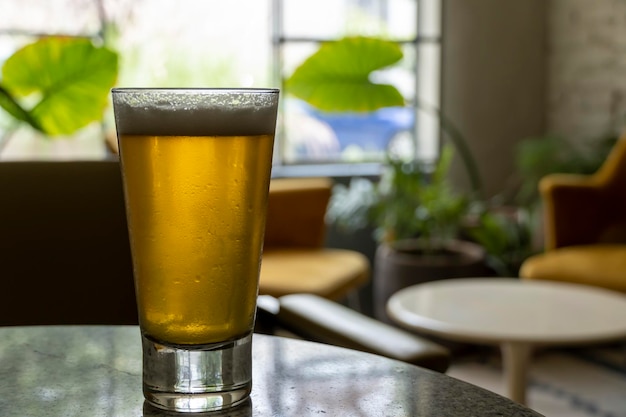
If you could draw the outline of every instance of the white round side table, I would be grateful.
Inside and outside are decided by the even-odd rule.
[[[406,328],[424,332],[454,341],[499,345],[502,353],[508,396],[519,403],[525,403],[527,372],[533,347],[543,345],[565,345],[608,341],[626,338],[626,295],[605,289],[583,285],[548,281],[526,281],[515,278],[465,278],[430,282],[408,287],[394,294],[387,303],[387,311],[391,319]]]

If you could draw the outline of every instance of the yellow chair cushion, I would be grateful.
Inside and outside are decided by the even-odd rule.
[[[366,283],[369,278],[369,260],[362,254],[352,250],[323,248],[317,249],[269,249],[264,251],[261,270],[259,293],[280,297],[284,295],[296,293],[311,293],[330,299],[339,300],[352,290]]]
[[[592,245],[568,246],[533,256],[525,261],[519,275],[525,279],[538,279],[571,282],[597,286],[619,291],[626,292],[626,245],[608,244],[596,244]]]

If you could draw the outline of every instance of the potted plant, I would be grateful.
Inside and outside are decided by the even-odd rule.
[[[374,262],[373,285],[373,297],[375,313],[379,319],[386,320],[385,303],[393,293],[407,286],[432,280],[482,275],[486,274],[485,253],[481,245],[459,238],[473,201],[469,196],[456,192],[447,179],[448,169],[454,151],[449,145],[444,147],[434,168],[417,161],[388,160],[378,182],[362,178],[354,178],[348,186],[338,184],[335,188],[328,210],[328,218],[342,230],[351,231],[370,225],[374,227],[374,234],[377,244]]]
[[[378,248],[375,255],[373,281],[375,315],[385,321],[385,302],[392,293],[406,286],[428,280],[484,274],[484,252],[478,244],[458,240],[458,232],[475,196],[480,193],[480,180],[466,143],[458,130],[438,109],[417,104],[437,116],[443,130],[464,162],[473,185],[473,193],[466,195],[455,192],[446,175],[454,152],[450,144],[444,147],[438,160],[432,165],[413,158],[409,160],[396,159],[389,155],[379,182],[355,177],[348,186],[336,185],[327,214],[329,219],[345,230],[354,230],[370,225],[374,227]],[[374,38],[343,38],[336,42],[324,44],[296,70],[286,83],[287,91],[322,110],[333,111],[369,111],[388,106],[405,105],[405,100],[393,86],[373,83],[369,77],[370,72],[392,65],[401,59],[402,52],[396,43]]]
[[[536,222],[534,212],[524,207],[508,204],[496,203],[477,212],[473,222],[468,222],[465,232],[472,240],[480,244],[485,250],[486,264],[495,275],[505,277],[517,277],[522,263],[527,258],[536,252],[533,233],[533,226]]]
[[[11,117],[12,122],[0,137],[0,154],[20,127],[26,126],[43,138],[50,139],[71,135],[90,124],[102,120],[104,110],[108,104],[108,96],[111,88],[116,83],[118,68],[118,55],[106,47],[94,45],[90,39],[56,36],[41,38],[19,49],[4,62],[0,82],[0,107]]]

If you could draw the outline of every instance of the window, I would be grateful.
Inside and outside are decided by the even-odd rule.
[[[275,158],[275,167],[311,170],[336,164],[344,166],[380,162],[386,150],[392,147],[428,158],[437,153],[438,125],[432,116],[415,106],[416,99],[437,107],[439,103],[440,18],[441,0],[228,0],[187,0],[176,2],[169,0],[5,0],[0,18],[0,64],[21,46],[41,35],[56,34],[90,37],[115,49],[120,55],[119,86],[158,86],[281,87],[284,79],[324,41],[331,41],[347,35],[381,36],[402,44],[404,55],[402,62],[392,68],[375,74],[378,79],[395,85],[405,96],[408,104],[406,108],[383,109],[372,114],[325,114],[292,97],[283,89]],[[89,127],[76,138],[49,141],[31,137],[25,132],[10,141],[0,155],[0,159],[28,158],[101,157],[105,151],[102,145],[102,132],[112,135],[112,111],[108,111],[103,125]],[[0,134],[10,126],[6,115],[0,109]]]
[[[161,0],[2,0],[2,12],[0,16],[0,64],[16,50],[40,35],[55,34],[92,37],[98,42],[105,42],[120,54],[118,86],[154,87],[175,86],[256,87],[272,85],[271,58],[271,9],[269,0],[185,0],[181,1]],[[75,138],[44,140],[26,129],[13,137],[0,155],[0,159],[47,158],[102,158],[106,151],[102,138],[101,126],[91,126]],[[6,113],[0,108],[0,138],[11,126]],[[112,109],[105,116],[104,130],[109,136],[114,132]]]
[[[19,48],[33,41],[38,37],[53,34],[91,38],[102,43],[104,31],[104,17],[99,3],[92,0],[4,0],[2,4],[2,11],[0,15],[0,65]],[[0,160],[13,159],[101,158],[105,152],[102,126],[98,125],[89,126],[72,138],[59,137],[54,140],[42,140],[40,136],[30,128],[18,129],[15,121],[8,116],[4,109],[0,108]]]
[[[275,21],[273,38],[275,47],[274,64],[279,81],[283,87],[282,116],[279,127],[279,139],[277,146],[278,160],[285,165],[332,163],[338,164],[380,162],[389,150],[430,159],[437,154],[438,123],[428,111],[419,110],[418,102],[439,107],[440,18],[441,6],[439,0],[325,0],[313,1],[291,0],[273,0]],[[386,108],[370,113],[332,113],[322,112],[291,96],[284,85],[284,81],[300,63],[317,50],[321,42],[336,40],[343,37],[360,35],[385,38],[397,42],[402,46],[404,56],[400,64],[373,74],[377,81],[392,84],[404,95],[407,107]]]

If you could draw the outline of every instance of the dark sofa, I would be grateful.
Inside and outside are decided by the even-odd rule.
[[[119,164],[116,160],[104,161],[30,162],[0,162],[0,276],[2,280],[0,307],[0,325],[97,324],[137,324],[137,318],[131,258],[124,205],[122,182]],[[446,349],[422,338],[371,319],[331,301],[316,297],[279,299],[274,308],[260,308],[258,316],[258,328],[271,329],[286,328],[293,334],[306,339],[369,351],[444,372],[449,363],[449,354]],[[380,338],[383,330],[391,339]],[[330,316],[333,320],[319,320]]]

